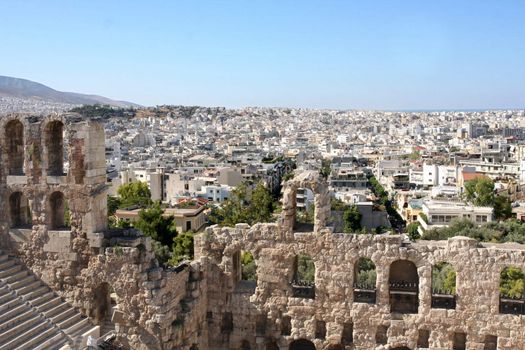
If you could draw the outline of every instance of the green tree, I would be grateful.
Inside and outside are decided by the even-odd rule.
[[[361,223],[362,215],[359,211],[356,205],[351,205],[346,208],[343,214],[343,230],[345,233],[358,232],[361,228]]]
[[[504,220],[510,218],[512,215],[512,208],[511,203],[508,197],[500,195],[496,195],[494,199],[494,215],[496,219],[500,220]]]
[[[272,219],[273,205],[273,199],[271,195],[262,182],[259,182],[255,188],[252,192],[249,205],[247,214],[248,220],[251,224],[255,223],[264,222],[268,222]]]
[[[116,210],[120,207],[121,203],[121,200],[117,197],[112,196],[108,195],[107,198],[107,212],[108,216],[113,216],[116,212]]]
[[[347,207],[347,205],[341,200],[337,198],[333,197],[331,199],[331,210],[334,211],[344,211]]]
[[[150,237],[164,245],[169,246],[172,244],[173,240],[177,235],[174,216],[164,217],[164,209],[161,207],[160,202],[155,202],[149,209],[143,209],[139,211],[139,217],[133,224],[134,227],[142,231],[145,235]]]
[[[330,176],[331,172],[331,160],[327,159],[323,159],[321,162],[321,168],[319,172],[320,173],[322,177],[327,178]]]
[[[172,257],[169,262],[170,265],[174,266],[178,264],[184,260],[192,260],[194,257],[194,233],[190,231],[178,235],[173,239],[172,252]]]
[[[437,293],[448,294],[455,294],[456,290],[456,273],[452,265],[445,262],[441,262],[434,265],[432,269],[432,290]]]
[[[419,226],[419,224],[416,220],[416,222],[411,223],[406,227],[407,235],[409,236],[410,240],[414,241],[420,238],[420,234],[418,230]]]
[[[273,198],[262,182],[250,191],[246,184],[242,184],[236,187],[230,194],[230,198],[219,207],[213,208],[208,218],[210,222],[218,224],[222,226],[233,226],[238,223],[247,223],[251,225],[261,222],[267,222],[271,221],[274,207]]]
[[[241,279],[244,280],[251,281],[255,281],[257,280],[256,271],[256,266],[255,261],[253,255],[249,252],[243,252],[241,256],[241,271],[242,271],[241,275],[242,275]]]
[[[519,268],[511,266],[506,268],[501,272],[500,277],[500,292],[501,296],[516,299],[524,297],[524,275],[523,271]]]
[[[465,181],[464,188],[465,186],[465,191],[464,195],[466,200],[476,206],[494,206],[494,182],[490,178],[484,177],[478,177],[474,179],[466,182]]]
[[[118,194],[120,198],[120,208],[125,208],[135,206],[142,208],[146,208],[152,204],[151,193],[146,183],[140,182],[136,181],[138,182],[134,182],[120,186],[118,190]]]
[[[377,278],[375,265],[370,258],[360,258],[357,263],[357,271],[356,281],[359,287],[369,289],[376,289],[376,278]]]
[[[299,254],[297,257],[297,265],[296,276],[295,276],[297,280],[303,282],[314,283],[315,279],[315,265],[312,259],[308,255],[304,254]]]

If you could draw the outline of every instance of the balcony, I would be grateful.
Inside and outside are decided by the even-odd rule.
[[[296,281],[292,281],[291,285],[292,287],[293,297],[312,299],[315,299],[315,282],[303,281],[294,280]]]

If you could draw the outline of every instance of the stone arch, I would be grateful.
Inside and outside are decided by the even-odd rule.
[[[377,278],[376,267],[372,260],[365,257],[360,257],[356,262],[354,266],[354,302],[358,302],[375,303],[376,299],[376,284]]]
[[[316,271],[315,264],[313,260],[308,254],[301,253],[296,256],[294,260],[292,285],[293,295],[296,297],[311,298],[315,298],[315,277]]]
[[[419,278],[416,265],[412,261],[406,260],[396,260],[390,265],[389,278],[389,282],[390,302],[391,312],[412,313],[417,313],[419,301],[418,297],[419,291]]]
[[[499,285],[500,299],[500,313],[519,314],[525,313],[524,299],[525,299],[524,293],[525,275],[522,268],[515,266],[506,266],[500,273],[500,281]]]
[[[328,191],[328,185],[325,180],[321,179],[317,171],[304,171],[285,183],[283,190],[283,209],[280,221],[282,227],[285,232],[317,232],[326,226],[328,218],[330,217],[330,199]],[[309,189],[314,193],[314,210],[312,223],[297,225],[297,192],[300,188]]]
[[[108,333],[110,331],[114,330],[115,325],[114,324],[113,315],[118,303],[117,296],[113,287],[108,282],[102,282],[93,290],[94,306],[92,311],[94,320],[96,324],[101,326],[101,335]]]
[[[32,217],[31,212],[30,203],[27,197],[21,192],[18,191],[11,194],[9,198],[9,201],[11,225],[12,228],[20,228],[27,227],[31,226],[32,222]]]
[[[299,339],[291,342],[289,346],[289,350],[316,350],[316,348],[314,344],[310,341],[305,339]]]
[[[240,275],[240,279],[238,282],[238,286],[247,291],[254,292],[257,284],[257,267],[254,255],[249,251],[240,251],[239,264]]]
[[[64,123],[59,120],[51,120],[46,125],[44,131],[45,146],[47,163],[47,175],[52,176],[60,176],[64,175]]]
[[[7,170],[8,175],[24,175],[24,125],[18,119],[13,119],[6,124],[5,129],[6,145],[7,163]]]
[[[56,230],[60,229],[69,228],[70,223],[69,220],[69,208],[67,200],[62,192],[56,191],[49,196],[47,214],[48,212],[48,224],[50,230]]]

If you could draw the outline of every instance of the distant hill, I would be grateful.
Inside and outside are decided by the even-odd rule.
[[[102,96],[58,91],[39,83],[24,79],[4,76],[0,76],[0,96],[27,99],[39,100],[48,102],[68,104],[78,105],[83,104],[104,104],[119,107],[140,106],[130,102],[113,100]]]

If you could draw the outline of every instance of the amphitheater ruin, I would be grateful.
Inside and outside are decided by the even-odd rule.
[[[525,349],[525,310],[522,300],[507,300],[499,295],[500,272],[509,265],[525,269],[525,246],[514,244],[487,244],[463,237],[440,241],[409,242],[399,235],[363,235],[336,233],[330,225],[330,202],[327,184],[314,172],[305,172],[286,182],[283,189],[283,209],[279,222],[252,225],[239,224],[232,228],[213,226],[195,237],[195,259],[165,270],[156,261],[149,238],[133,230],[107,229],[105,144],[103,122],[71,114],[41,117],[21,115],[4,116],[0,122],[0,250],[0,349],[83,349],[88,336],[98,337],[112,329],[124,348],[204,350],[337,349],[431,349],[506,350]],[[296,225],[295,196],[297,188],[310,188],[315,194],[314,225]],[[432,267],[441,262],[451,263],[456,272],[456,290],[452,293],[435,293],[432,289]],[[373,261],[377,278],[374,286],[361,286],[356,283],[357,265],[362,257]],[[314,283],[305,283],[297,278],[298,255],[310,256],[315,266]],[[242,280],[240,254],[249,251],[255,258],[257,281]],[[69,220],[64,219],[66,207],[70,213]]]

